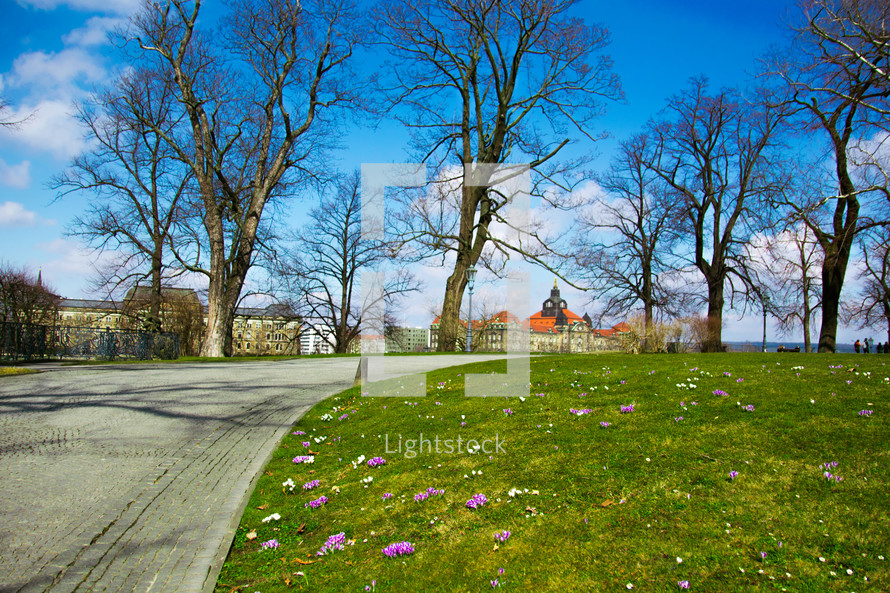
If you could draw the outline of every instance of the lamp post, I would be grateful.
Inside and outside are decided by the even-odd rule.
[[[472,298],[475,278],[477,270],[471,265],[465,272],[469,290],[468,311],[467,333],[465,349],[468,353],[472,351]]]
[[[767,319],[768,311],[770,304],[770,299],[768,295],[763,295],[761,299],[762,303],[763,315],[763,340],[762,351],[765,352],[767,351]]]

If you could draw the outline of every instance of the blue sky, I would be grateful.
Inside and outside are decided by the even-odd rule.
[[[71,219],[86,204],[87,195],[56,201],[47,184],[85,145],[70,114],[72,102],[86,96],[92,87],[108,82],[118,64],[105,37],[108,30],[124,21],[136,5],[136,0],[17,0],[6,6],[0,25],[0,92],[20,115],[34,114],[17,130],[0,130],[0,261],[42,270],[44,276],[64,297],[87,297],[90,266],[95,256],[64,234]],[[680,90],[690,76],[708,75],[715,87],[743,83],[755,66],[755,60],[770,44],[783,42],[787,36],[785,24],[794,3],[787,0],[738,2],[629,0],[622,2],[581,1],[576,12],[587,20],[608,26],[613,40],[608,50],[623,84],[627,103],[611,105],[599,125],[613,134],[613,139],[599,143],[604,163],[618,140],[637,130],[663,107],[666,98]],[[407,158],[398,131],[387,125],[383,130],[352,129],[341,157],[345,170],[366,162],[398,162]],[[760,339],[760,316],[736,322],[737,317],[727,311],[724,340]],[[583,313],[585,297],[573,290],[562,291],[572,309]],[[535,304],[548,296],[551,280],[542,280],[531,298]],[[432,303],[443,289],[432,272],[433,283],[425,299]],[[425,313],[417,308],[407,321],[411,324],[426,324]],[[853,342],[856,334],[842,330],[838,342]],[[297,215],[313,205],[307,202],[290,205]]]

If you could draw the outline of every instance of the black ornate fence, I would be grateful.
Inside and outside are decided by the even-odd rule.
[[[179,355],[179,335],[172,333],[157,333],[135,330],[109,329],[36,325],[8,322],[0,322],[0,359],[13,360],[31,360],[68,358],[82,359],[123,360],[177,359]]]

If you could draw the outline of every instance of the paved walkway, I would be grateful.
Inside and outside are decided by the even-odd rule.
[[[195,593],[212,590],[254,481],[287,429],[317,402],[352,385],[358,361],[355,357],[275,362],[74,367],[49,367],[45,373],[4,378],[0,383],[0,593],[98,591]],[[398,369],[404,373],[419,372],[498,356],[444,356],[399,357]]]

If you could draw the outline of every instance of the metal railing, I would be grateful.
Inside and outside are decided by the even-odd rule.
[[[37,360],[69,358],[75,359],[124,360],[178,359],[180,350],[179,335],[174,333],[155,333],[137,330],[35,325],[12,322],[0,322],[0,359],[11,360]]]

